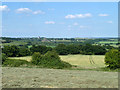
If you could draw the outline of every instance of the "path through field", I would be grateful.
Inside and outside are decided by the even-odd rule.
[[[111,72],[93,71],[88,71],[70,70],[66,70],[54,69],[50,69],[32,68],[18,68],[12,67],[14,68],[8,67],[4,67],[2,68],[3,74],[2,82],[3,84],[3,88],[42,88],[40,87],[47,88],[117,88],[118,86],[118,73],[116,72]]]
[[[83,68],[96,68],[105,67],[104,58],[106,57],[103,55],[66,55],[64,56],[60,56],[61,58],[61,60],[68,62],[73,65],[76,65]]]

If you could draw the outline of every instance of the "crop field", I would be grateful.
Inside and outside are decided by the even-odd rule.
[[[103,55],[67,55],[65,56],[60,56],[61,58],[61,60],[68,62],[73,65],[76,65],[83,68],[92,68],[105,67],[104,60],[105,56]]]
[[[118,88],[118,74],[117,72],[113,72],[89,71],[70,70],[52,69],[30,68],[26,68],[4,67],[2,69],[3,72],[2,83],[3,88]]]
[[[77,54],[79,55],[64,55],[60,56],[61,60],[62,60],[69,63],[73,65],[75,65],[79,67],[86,68],[94,68],[105,67],[104,60],[104,55],[91,55],[93,56],[89,55],[83,55]],[[21,59],[29,61],[31,61],[32,57],[31,59],[31,56],[27,56],[25,57],[13,57],[11,58],[10,56],[10,59]]]

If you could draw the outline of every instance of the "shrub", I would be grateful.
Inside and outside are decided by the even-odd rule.
[[[72,66],[70,64],[65,62],[61,61],[59,56],[58,55],[55,51],[49,51],[44,55],[42,55],[38,52],[34,53],[32,57],[32,63],[36,65],[39,65],[41,67],[54,68],[62,69],[63,68],[69,68]]]
[[[31,61],[33,64],[38,65],[40,61],[41,61],[43,56],[38,52],[34,52],[34,54],[32,56],[32,61]]]
[[[112,49],[108,51],[105,55],[105,64],[108,65],[109,68],[112,69],[120,68],[120,52],[116,49]]]
[[[30,63],[28,61],[19,59],[8,59],[3,63],[3,67],[4,66],[17,67],[25,65],[28,65]]]
[[[44,56],[44,57],[41,63],[39,63],[45,66],[45,67],[54,68],[62,69],[65,68],[70,68],[71,66],[69,63],[61,61],[59,56],[58,55],[55,51],[48,51]]]

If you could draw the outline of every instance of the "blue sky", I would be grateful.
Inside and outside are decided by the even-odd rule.
[[[100,2],[102,3],[94,2],[74,2],[76,3],[70,2],[35,2],[37,3],[29,2],[15,2],[4,2],[0,7],[0,11],[4,12],[3,13],[2,22],[2,36],[13,37],[39,37],[37,36],[52,38],[58,37],[57,38],[63,37],[62,38],[68,37],[66,38],[85,37],[117,37],[118,35],[118,3],[112,2]]]

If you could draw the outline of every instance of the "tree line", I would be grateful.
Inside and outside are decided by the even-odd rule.
[[[96,45],[88,44],[82,45],[68,44],[70,45],[61,44],[57,45],[57,46],[53,48],[42,45],[34,45],[30,48],[26,47],[19,47],[14,45],[8,46],[4,46],[4,48],[2,50],[3,54],[4,53],[9,57],[16,57],[25,56],[29,56],[33,54],[34,52],[38,52],[42,54],[45,54],[46,52],[54,50],[55,51],[60,55],[76,54],[91,55],[105,55],[105,54],[107,51],[105,47],[104,46]]]
[[[7,57],[11,57],[28,56],[32,56],[32,61],[30,62],[34,65],[45,67],[56,68],[67,68],[72,66],[68,63],[61,61],[59,55],[77,54],[90,55],[105,55],[105,64],[111,69],[115,69],[120,68],[120,53],[118,49],[113,49],[105,50],[107,49],[103,46],[87,44],[85,45],[78,45],[72,44],[70,45],[60,44],[54,48],[49,47],[41,45],[34,45],[30,48],[24,47],[19,47],[14,45],[8,46],[4,46],[4,48],[2,50],[2,63],[4,63],[4,65],[10,65],[17,66],[15,65],[19,66],[23,64],[30,64],[26,61],[20,60],[21,61],[17,60],[13,60],[15,61],[13,63],[11,60],[7,60],[6,61]]]

